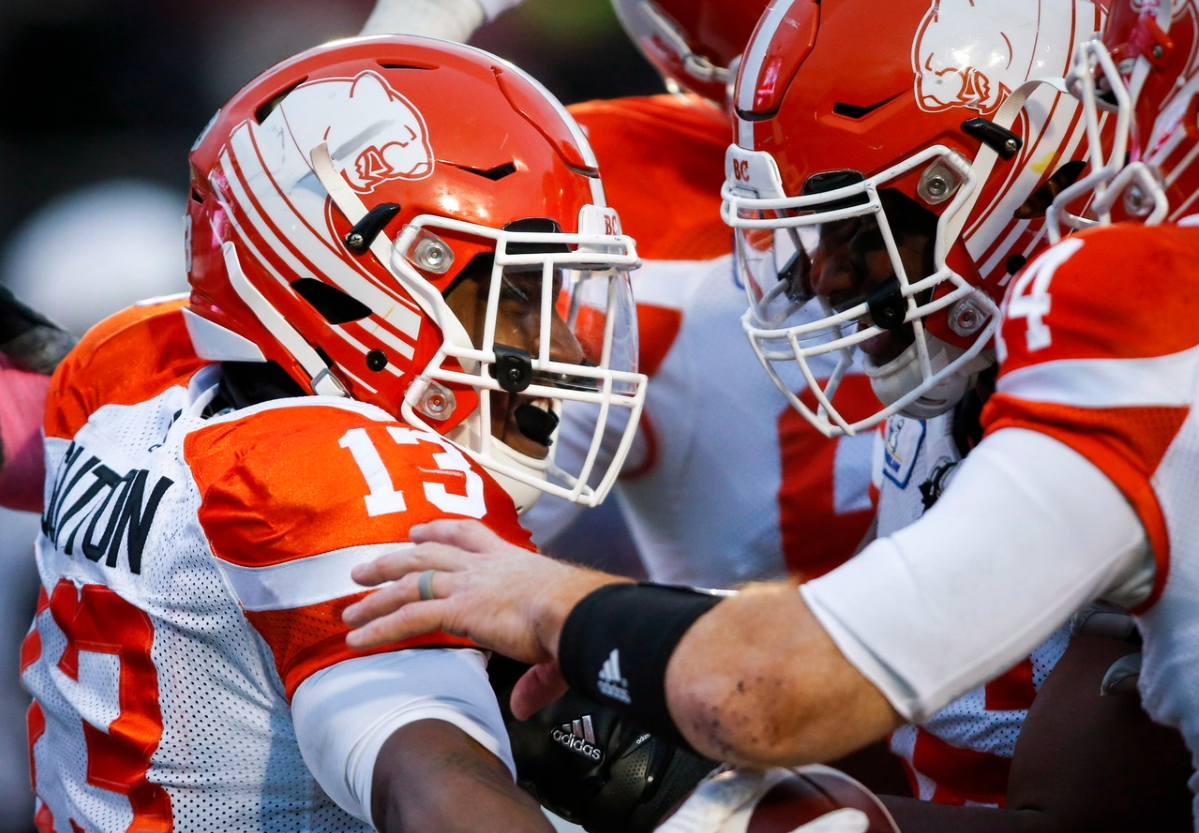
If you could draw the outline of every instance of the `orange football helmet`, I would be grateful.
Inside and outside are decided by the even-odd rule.
[[[758,20],[768,4],[765,0],[612,0],[618,18],[633,42],[664,78],[671,90],[697,93],[724,110],[730,100],[737,64]]]
[[[723,216],[737,230],[738,268],[751,300],[743,324],[762,363],[795,408],[826,435],[853,434],[898,413],[924,419],[946,411],[959,400],[977,373],[991,364],[998,301],[1012,275],[1047,243],[1043,216],[1054,195],[1084,171],[1086,141],[1080,106],[1061,86],[1075,47],[1099,30],[1103,9],[1089,0],[900,0],[882,4],[859,0],[776,0],[761,20],[742,61],[736,87],[737,141],[727,152]],[[853,421],[832,406],[832,395],[858,354],[883,408]],[[834,243],[846,252],[837,265],[851,275],[865,267],[888,277],[871,289],[820,295],[816,277],[833,262]],[[796,362],[819,403],[814,410],[802,402],[779,372]],[[838,356],[838,370],[821,386],[809,363],[824,353]],[[816,316],[806,304],[815,297],[824,310]]]
[[[508,62],[472,47],[417,37],[368,37],[334,42],[292,57],[256,78],[219,111],[192,149],[189,222],[191,302],[185,316],[199,355],[221,361],[274,361],[312,394],[352,398],[451,439],[496,475],[524,509],[543,490],[589,505],[602,501],[632,439],[644,394],[645,376],[636,373],[636,328],[627,272],[638,263],[634,247],[606,202],[593,155],[578,125],[542,86]],[[567,398],[593,404],[598,422],[582,471],[566,472],[554,466],[552,447],[539,457],[492,437],[496,409],[511,406],[521,430],[550,447],[560,402]],[[622,411],[629,417],[615,461],[606,473],[592,471],[605,420]],[[447,299],[467,280],[480,284],[479,314],[460,321]],[[516,306],[529,344],[505,344],[496,323]],[[567,329],[574,335],[570,350],[555,352]]]
[[[1056,200],[1051,213],[1064,226],[1075,228],[1121,220],[1153,223],[1178,220],[1194,211],[1199,192],[1199,167],[1194,164],[1199,138],[1199,7],[1195,0],[1114,0],[1101,38],[1081,45],[1066,84],[1083,102],[1096,160],[1091,173]],[[1087,217],[1076,215],[1065,204],[1076,195],[1093,191],[1095,199]],[[1114,135],[1097,139],[1097,123],[1104,113],[1115,116]]]

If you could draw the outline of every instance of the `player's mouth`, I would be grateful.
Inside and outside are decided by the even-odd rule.
[[[493,394],[493,423],[498,419],[500,424],[493,427],[500,429],[492,432],[510,448],[517,452],[536,459],[544,459],[548,454],[559,419],[552,407],[552,400],[545,398],[537,398],[518,395]]]
[[[904,326],[900,331],[884,330],[876,335],[858,343],[857,348],[877,366],[882,366],[897,358],[915,341],[914,332],[910,326]],[[864,320],[858,323],[860,327],[873,326],[869,320]]]

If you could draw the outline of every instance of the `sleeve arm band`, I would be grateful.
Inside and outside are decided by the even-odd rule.
[[[351,659],[315,673],[300,685],[293,698],[292,711],[297,739],[303,759],[324,791],[345,811],[369,824],[374,766],[383,745],[399,728],[419,720],[434,719],[451,723],[497,756],[515,776],[515,767],[503,721],[486,673],[484,656],[475,649],[414,649]]]
[[[1147,594],[1154,570],[1153,555],[1140,521],[1117,487],[1081,454],[1043,434],[1023,429],[1004,429],[986,438],[961,465],[945,494],[920,520],[886,538],[877,540],[840,568],[799,588],[804,600],[849,661],[874,683],[903,717],[917,723],[966,692],[1014,665],[1081,606],[1116,589],[1126,605]]]
[[[687,745],[668,711],[665,688],[666,667],[675,648],[691,625],[724,598],[724,594],[668,585],[620,583],[599,588],[578,603],[567,618],[559,641],[559,664],[563,677],[572,688],[616,709],[640,728],[674,744]]]

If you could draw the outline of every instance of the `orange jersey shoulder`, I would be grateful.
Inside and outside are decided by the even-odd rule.
[[[184,454],[201,493],[200,520],[217,557],[246,567],[261,567],[353,547],[407,542],[410,527],[443,517],[476,517],[512,543],[527,545],[530,536],[519,525],[512,501],[492,478],[443,437],[398,423],[371,418],[363,410],[295,399],[249,410],[249,414],[200,429],[187,438]]]
[[[1147,358],[1180,352],[1199,344],[1199,330],[1193,324],[1199,317],[1199,228],[1183,226],[1148,227],[1124,224],[1080,233],[1045,251],[1013,280],[1005,300],[1001,337],[1001,372],[1006,374],[1034,364],[1062,360]]]
[[[179,300],[131,307],[112,316],[92,328],[62,362],[53,376],[48,394],[44,428],[47,437],[72,438],[98,408],[111,404],[132,405],[154,397],[172,386],[185,383],[192,374],[207,363],[195,355],[181,312],[186,300]]]
[[[654,260],[703,260],[731,252],[731,232],[720,218],[720,191],[724,181],[724,154],[733,137],[731,120],[713,107],[695,96],[661,95],[588,102],[568,108],[584,129],[598,160],[608,202],[619,213],[624,231],[636,239],[641,257]]]
[[[1187,418],[1194,398],[1193,366],[1199,345],[1199,330],[1193,324],[1199,314],[1199,229],[1192,227],[1119,225],[1078,234],[1048,249],[1015,278],[1005,301],[999,348],[1000,366],[996,394],[989,399],[981,418],[988,433],[1007,428],[1026,428],[1051,436],[1086,457],[1119,488],[1137,512],[1165,575],[1170,549],[1167,525],[1153,484],[1156,471]]]
[[[448,517],[478,518],[511,543],[531,548],[528,533],[519,526],[512,500],[485,472],[442,437],[391,421],[375,409],[292,399],[256,407],[193,432],[185,441],[184,455],[201,495],[198,519],[209,544],[248,619],[269,647],[288,696],[314,672],[362,654],[346,646],[342,610],[369,592],[349,579],[353,565],[386,553],[408,542],[412,525]],[[470,646],[470,640],[435,631],[369,653],[424,646]]]

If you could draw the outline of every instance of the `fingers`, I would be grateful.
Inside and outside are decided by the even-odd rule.
[[[410,573],[401,579],[385,586],[347,607],[342,614],[343,622],[352,627],[360,627],[370,621],[400,609],[403,605],[420,600],[418,586],[419,574]]]
[[[439,630],[446,630],[445,625],[449,615],[450,602],[446,600],[433,600],[406,605],[391,613],[369,621],[361,627],[349,632],[346,638],[347,645],[355,649],[369,649]]]
[[[351,572],[352,580],[363,586],[376,586],[385,582],[398,580],[411,573],[432,569],[440,571],[453,572],[467,567],[476,556],[462,550],[436,543],[431,543],[418,546],[406,547],[354,567]]]
[[[530,668],[516,683],[511,694],[510,703],[513,715],[520,720],[526,720],[542,708],[565,694],[568,688],[556,665],[552,663],[539,663]]]
[[[472,553],[483,553],[512,546],[490,529],[478,521],[446,520],[439,520],[413,527],[410,531],[410,539],[417,544],[438,543],[462,549]]]

